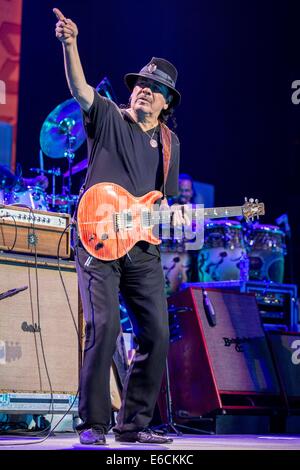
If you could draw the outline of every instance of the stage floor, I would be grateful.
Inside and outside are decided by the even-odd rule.
[[[38,442],[42,439],[29,437],[28,438],[3,435],[0,436],[0,450],[40,450],[85,450],[89,449],[101,451],[102,450],[118,451],[127,450],[171,451],[178,450],[195,451],[202,450],[270,450],[287,450],[289,451],[300,450],[300,435],[212,435],[190,435],[174,436],[173,443],[166,445],[123,444],[115,442],[113,434],[107,435],[107,445],[103,446],[84,446],[79,443],[78,436],[74,433],[58,433],[50,436],[45,442]]]

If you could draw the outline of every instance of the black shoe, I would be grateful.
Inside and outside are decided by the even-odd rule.
[[[118,442],[125,442],[123,443],[130,442],[128,443],[137,442],[147,444],[162,444],[169,443],[173,442],[173,439],[168,437],[161,434],[156,433],[150,429],[146,429],[138,432],[131,431],[115,434],[115,440]]]
[[[104,445],[106,444],[106,440],[103,429],[101,427],[93,426],[93,427],[79,431],[78,430],[79,435],[80,443],[86,445]]]

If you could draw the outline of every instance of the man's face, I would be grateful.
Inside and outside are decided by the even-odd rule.
[[[190,180],[184,179],[179,179],[179,185],[178,183],[179,192],[178,199],[178,203],[183,204],[189,204],[193,196],[193,192],[192,183]]]
[[[131,108],[137,113],[142,113],[156,117],[158,117],[163,109],[168,109],[168,103],[171,98],[167,87],[164,85],[149,79],[141,77],[137,79],[136,83],[131,96]]]

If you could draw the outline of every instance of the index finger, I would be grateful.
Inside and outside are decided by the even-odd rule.
[[[58,20],[63,21],[64,21],[65,23],[66,19],[61,11],[57,8],[53,8],[53,11],[56,16]]]

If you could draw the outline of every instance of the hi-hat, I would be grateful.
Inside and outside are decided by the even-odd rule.
[[[78,103],[72,98],[57,106],[47,117],[42,126],[40,137],[40,144],[41,148],[46,155],[53,158],[61,158],[67,156],[67,152],[77,150],[84,141],[86,137],[82,119],[82,112]]]

